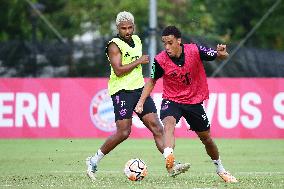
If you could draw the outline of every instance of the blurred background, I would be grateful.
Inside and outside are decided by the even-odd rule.
[[[260,0],[256,1],[236,0],[165,0],[161,1],[147,0],[135,0],[135,7],[132,0],[123,0],[119,1],[109,0],[59,0],[55,1],[47,0],[0,0],[0,77],[109,77],[110,68],[104,52],[106,44],[116,33],[115,18],[117,13],[124,10],[132,12],[135,18],[136,32],[143,41],[144,54],[152,54],[163,49],[160,39],[161,30],[168,25],[175,25],[180,28],[184,42],[192,42],[209,46],[214,48],[218,43],[227,44],[231,57],[225,62],[213,62],[205,65],[206,72],[209,77],[284,77],[284,13],[284,3],[280,0]],[[144,67],[145,78],[149,76],[149,68]]]

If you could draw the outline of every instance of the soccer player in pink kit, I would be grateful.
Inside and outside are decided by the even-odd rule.
[[[163,78],[163,98],[160,113],[160,117],[164,125],[165,139],[165,155],[172,154],[175,144],[174,130],[176,125],[182,116],[184,117],[190,126],[191,130],[195,131],[201,141],[204,145],[207,153],[211,158],[213,163],[217,168],[216,173],[226,182],[237,182],[237,179],[228,172],[223,166],[220,159],[218,149],[210,135],[210,124],[203,107],[203,101],[209,98],[209,94],[206,75],[203,65],[202,60],[211,61],[217,58],[220,59],[226,59],[229,55],[226,50],[226,45],[217,45],[217,50],[216,50],[195,44],[182,44],[181,39],[181,32],[174,26],[168,26],[163,31],[162,36],[162,40],[165,50],[156,55],[152,68],[151,79],[146,83],[140,98],[135,108],[136,112],[141,112],[146,98],[149,96],[159,78]]]

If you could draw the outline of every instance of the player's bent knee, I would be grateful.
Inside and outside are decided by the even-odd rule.
[[[119,131],[118,133],[123,140],[124,138],[124,140],[128,138],[131,132],[131,130],[122,130],[124,131]]]

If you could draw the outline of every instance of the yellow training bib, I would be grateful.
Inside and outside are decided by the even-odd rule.
[[[139,65],[130,72],[123,75],[119,77],[115,74],[113,69],[111,65],[111,71],[110,78],[108,84],[108,90],[110,95],[112,95],[119,91],[123,89],[128,90],[132,90],[136,89],[141,88],[144,86],[144,80],[142,72],[142,67],[140,63]],[[113,38],[108,44],[112,43],[112,42],[116,44],[120,50],[121,51],[122,61],[122,65],[125,65],[130,63],[134,61],[142,56],[142,44],[140,39],[137,35],[133,35],[132,38],[134,42],[135,46],[133,48],[127,44],[127,43],[122,40],[118,38]]]

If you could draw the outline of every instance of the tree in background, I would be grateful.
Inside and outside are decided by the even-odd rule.
[[[107,75],[108,70],[107,61],[104,53],[104,49],[107,41],[116,33],[115,22],[115,17],[118,12],[125,10],[132,12],[135,17],[136,27],[136,31],[142,38],[145,47],[147,47],[148,27],[149,1],[145,0],[123,0],[119,1],[109,0],[59,0],[55,1],[47,0],[0,0],[0,66],[5,67],[3,74],[0,69],[0,76],[7,72],[12,72],[5,75],[14,76],[35,76],[38,74],[30,75],[25,74],[35,69],[39,70],[39,75],[50,70],[57,73],[55,76],[65,77],[66,76],[74,76],[87,77],[98,76],[102,77]],[[181,29],[183,34],[184,39],[189,40],[198,38],[202,38],[206,41],[211,40],[228,44],[237,43],[249,32],[275,1],[267,0],[259,0],[258,2],[242,0],[220,0],[216,1],[208,0],[165,0],[161,1],[157,0],[158,5],[157,10],[158,19],[157,40],[162,29],[168,25],[175,25]],[[284,28],[284,5],[282,2],[275,10],[263,23],[247,42],[244,46],[282,50],[284,49],[284,33],[282,32]],[[45,22],[37,16],[36,23],[32,23],[36,16],[29,5],[28,1],[34,4],[38,4],[42,5],[42,11],[43,15],[64,38],[65,43],[60,42],[55,34]],[[93,38],[89,46],[83,45],[79,43],[74,44],[74,40],[76,36],[81,36],[87,33],[91,34]],[[41,55],[33,58],[40,58],[40,62],[39,67],[28,66],[33,64],[29,57],[33,54],[35,44],[34,39],[36,37],[37,54]],[[69,70],[66,75],[66,64]],[[146,48],[143,52],[147,52]]]
[[[158,5],[158,22],[159,30],[168,25],[176,25],[183,30],[184,35],[205,36],[210,39],[221,40],[225,42],[237,42],[245,36],[253,27],[275,1],[267,0],[259,0],[258,2],[242,0],[220,0],[216,1],[206,0],[202,1],[196,0],[166,0],[162,1],[157,1]],[[101,36],[111,36],[114,32],[115,28],[113,26],[115,19],[115,15],[120,11],[127,10],[133,13],[136,19],[136,29],[139,35],[146,36],[148,28],[148,1],[142,0],[124,0],[120,1],[106,0],[59,0],[55,1],[45,0],[29,0],[33,3],[41,3],[44,7],[43,14],[64,37],[71,40],[75,35],[80,35],[90,30],[96,32]],[[31,40],[31,9],[25,0],[0,0],[0,6],[1,10],[0,15],[0,41],[19,39],[26,40]],[[277,8],[263,23],[248,42],[248,45],[266,48],[284,49],[284,33],[282,32],[284,28],[284,4],[281,2]],[[40,20],[37,35],[39,39],[54,39],[56,35]]]
[[[276,1],[266,0],[251,1],[241,0],[222,0],[214,1],[206,0],[205,3],[207,7],[212,7],[207,11],[213,16],[216,23],[216,32],[222,37],[225,42],[239,42],[255,25]],[[284,32],[280,32],[284,30],[284,13],[284,4],[280,3],[274,11],[262,24],[256,31],[248,41],[245,45],[261,48],[284,50]]]

